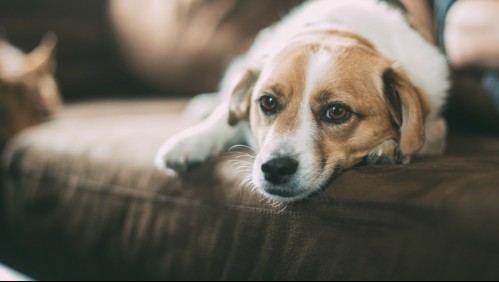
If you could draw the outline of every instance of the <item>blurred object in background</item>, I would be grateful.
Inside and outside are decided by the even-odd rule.
[[[12,136],[29,126],[37,124],[52,117],[61,105],[58,88],[54,78],[55,66],[54,52],[56,45],[56,37],[54,33],[49,33],[44,36],[40,45],[27,55],[10,45],[5,39],[0,39],[0,146],[6,142]]]
[[[25,276],[0,264],[0,281],[33,281],[32,279]]]
[[[451,119],[451,125],[463,127],[474,130],[481,130],[492,133],[499,134],[499,7],[499,0],[439,0],[434,2],[435,21],[439,45],[448,56],[449,62],[454,71],[454,87],[448,108],[448,115]]]
[[[450,126],[453,131],[459,131],[468,133],[478,133],[492,135],[499,135],[499,117],[496,105],[492,99],[488,89],[485,88],[483,82],[483,72],[472,70],[462,70],[460,71],[454,71],[452,77],[453,86],[449,100],[449,104],[447,107],[447,116]]]
[[[37,46],[41,35],[48,31],[53,31],[58,36],[58,47],[57,54],[58,70],[56,77],[60,88],[61,94],[66,102],[90,98],[131,95],[138,96],[152,92],[151,88],[134,78],[127,70],[121,56],[112,32],[107,10],[108,6],[107,1],[99,0],[72,1],[60,0],[47,0],[41,1],[21,0],[13,1],[0,1],[0,25],[5,31],[9,40],[22,50],[26,51],[31,50]]]
[[[146,81],[161,89],[170,89],[178,93],[194,94],[215,91],[226,66],[233,58],[247,49],[258,32],[284,15],[293,7],[304,0],[245,1],[229,0],[145,0],[141,1],[129,0],[111,0],[110,5],[111,18],[125,54],[133,70]]]

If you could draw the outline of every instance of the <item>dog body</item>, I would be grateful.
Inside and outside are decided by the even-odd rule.
[[[441,115],[449,85],[446,59],[410,25],[401,11],[377,0],[357,0],[339,1],[315,0],[302,5],[276,25],[262,31],[249,51],[229,68],[221,85],[221,104],[206,120],[168,140],[159,151],[155,164],[162,169],[185,170],[192,164],[220,154],[230,146],[248,142],[256,152],[251,176],[252,184],[264,195],[277,201],[293,201],[302,199],[324,187],[335,175],[364,161],[370,164],[408,163],[415,153],[442,154],[445,148],[446,124]]]

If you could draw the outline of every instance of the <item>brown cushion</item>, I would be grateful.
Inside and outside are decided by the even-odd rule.
[[[32,262],[31,268],[21,270],[38,279],[97,279],[200,279],[204,280],[237,279],[333,280],[382,279],[499,279],[499,141],[493,138],[465,136],[453,137],[447,156],[416,158],[414,164],[355,168],[338,177],[323,193],[305,201],[287,206],[273,206],[239,185],[245,176],[236,173],[228,155],[211,161],[182,177],[167,177],[153,168],[152,159],[162,141],[187,125],[177,115],[184,103],[152,100],[126,102],[114,101],[79,104],[67,107],[58,120],[25,132],[12,143],[4,157],[5,195],[8,233],[12,244],[19,246],[15,253]]]

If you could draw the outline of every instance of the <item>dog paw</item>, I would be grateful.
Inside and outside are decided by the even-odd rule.
[[[183,173],[188,171],[195,166],[205,161],[211,157],[218,155],[223,151],[223,147],[216,142],[215,143],[213,137],[206,134],[195,134],[187,132],[176,135],[162,145],[158,152],[155,160],[155,164],[158,169],[164,171],[172,170],[176,172]]]
[[[405,159],[401,156],[400,150],[398,148],[398,144],[393,140],[389,140],[384,142],[372,150],[369,154],[366,159],[367,165],[381,165],[400,164],[410,161]]]

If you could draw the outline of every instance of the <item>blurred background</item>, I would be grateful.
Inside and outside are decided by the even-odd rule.
[[[191,0],[177,1],[147,0],[140,1],[128,0],[97,0],[75,1],[53,0],[38,1],[20,0],[0,0],[0,27],[10,43],[27,53],[36,47],[45,33],[52,31],[57,35],[58,41],[55,58],[57,67],[56,76],[63,98],[66,102],[103,97],[142,97],[152,95],[163,97],[187,97],[200,93],[215,91],[225,68],[232,59],[246,50],[259,30],[285,15],[289,10],[304,0],[274,0],[270,5],[257,1],[215,0]],[[483,127],[489,130],[496,127],[497,114],[489,95],[474,95],[473,99],[461,89],[469,89],[473,92],[482,91],[482,67],[474,65],[470,66],[460,62],[456,67],[457,82],[468,81],[452,97],[451,102],[458,102],[450,108],[449,114],[460,120],[463,112],[477,120],[472,127]],[[440,27],[439,10],[446,10],[454,0],[435,1],[435,23],[431,13],[434,8],[430,1],[406,2],[414,18],[418,18],[421,26],[429,34],[434,33],[433,41],[438,44],[442,35],[435,35]],[[483,12],[465,6],[461,10],[471,11],[468,15],[456,15],[455,38],[470,38],[467,34],[459,34],[463,30],[494,39],[498,37],[486,35],[487,30],[475,26]],[[475,46],[488,46],[496,43],[482,44],[480,40],[463,42],[475,42]],[[469,123],[469,118],[464,118],[458,124]],[[484,4],[482,10],[495,11]],[[484,20],[486,27],[495,25]],[[480,2],[495,2],[488,0],[480,0]],[[459,46],[469,46],[460,42]]]
[[[86,98],[107,95],[142,95],[154,93],[166,93],[170,96],[182,96],[215,90],[224,68],[233,57],[246,49],[257,32],[284,14],[300,0],[276,0],[270,5],[256,4],[252,1],[234,1],[230,0],[204,1],[195,0],[175,1],[148,0],[144,1],[123,0],[113,1],[92,0],[80,1],[49,0],[43,1],[14,0],[1,0],[0,5],[0,25],[9,42],[27,52],[36,47],[45,33],[52,31],[58,36],[56,77],[64,98]]]
[[[15,46],[26,52],[33,50],[40,42],[43,35],[51,30],[58,36],[58,44],[56,56],[57,64],[56,77],[62,92],[67,98],[80,98],[105,94],[151,92],[151,88],[134,77],[127,68],[119,51],[108,15],[108,1],[91,0],[87,1],[68,1],[56,0],[40,1],[18,0],[1,0],[0,5],[0,26],[5,34],[8,41]]]

